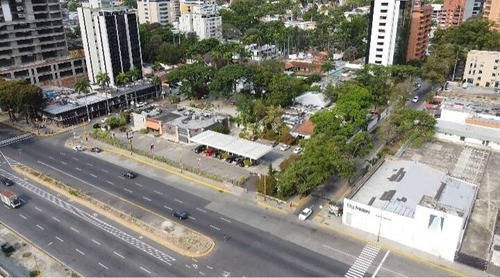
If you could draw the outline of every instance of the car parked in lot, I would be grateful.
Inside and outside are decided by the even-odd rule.
[[[133,179],[133,178],[137,177],[137,173],[136,175],[135,173],[131,171],[127,171],[123,173],[122,172],[122,176],[129,179]]]
[[[299,217],[298,215],[299,220],[304,221],[312,214],[313,210],[309,208],[305,208],[299,215]]]
[[[195,153],[198,154],[203,152],[206,148],[206,146],[204,145],[199,145],[197,146],[193,149],[194,154]]]
[[[275,142],[271,142],[270,146],[274,148],[275,147],[279,144],[277,141],[273,141]]]
[[[222,152],[218,151],[214,151],[211,156],[212,157],[219,159],[222,159]]]
[[[283,144],[280,148],[281,151],[285,151],[289,149],[291,147],[289,145],[285,144]]]
[[[213,152],[214,154],[214,149],[210,148],[208,148],[205,153],[205,156],[209,157],[212,156]]]
[[[237,158],[239,156],[235,155],[231,155],[224,160],[229,163],[233,163]]]
[[[83,151],[84,151],[84,150],[83,146],[79,145],[77,145],[73,147],[74,152],[75,151],[80,151],[78,152]]]
[[[100,127],[102,126],[98,123],[94,123],[96,124],[93,124],[93,128],[96,129],[102,128]]]
[[[98,147],[94,147],[89,150],[92,152],[98,153],[103,152],[101,151],[103,150]]]
[[[9,179],[5,177],[0,177],[0,183],[1,183],[6,186],[10,186],[14,185],[14,182]]]
[[[183,211],[175,211],[171,213],[172,216],[180,219],[183,220],[187,219],[189,215],[187,212]]]
[[[297,148],[294,148],[293,152],[294,154],[298,154],[302,152],[303,150],[303,148],[299,147],[295,147]]]
[[[412,100],[413,103],[417,103],[419,101],[419,97],[418,96],[414,96]]]

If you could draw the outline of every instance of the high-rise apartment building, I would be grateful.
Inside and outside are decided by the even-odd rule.
[[[464,81],[475,86],[496,88],[500,88],[500,52],[488,51],[471,50],[468,54],[465,68],[463,77]]]
[[[85,71],[82,58],[75,59],[68,57],[68,49],[63,26],[61,8],[58,0],[0,0],[0,77],[11,79],[22,79],[34,84],[49,82],[57,82],[65,78],[71,78]]]
[[[412,11],[412,15],[410,31],[407,50],[406,61],[417,59],[424,59],[426,56],[427,48],[429,41],[429,35],[431,31],[432,19],[433,8],[429,5],[423,5],[419,2],[415,2]]]
[[[385,65],[400,64],[406,61],[408,38],[410,30],[412,0],[373,0],[371,3],[371,9],[369,27],[366,62],[374,64]]]
[[[186,33],[196,33],[196,34],[200,40],[211,38],[222,39],[222,17],[220,16],[214,1],[186,0],[182,0],[180,8],[181,14],[179,21],[179,31]]]
[[[493,26],[496,30],[500,31],[500,0],[485,0],[484,4],[483,13],[483,18],[493,21],[494,25]]]
[[[142,58],[136,11],[122,7],[111,7],[106,3],[98,4],[95,0],[91,0],[90,3],[85,3],[78,10],[81,32],[84,43],[84,49],[88,71],[88,76],[91,83],[97,83],[96,76],[101,72],[108,73],[111,85],[116,85],[116,77],[121,72],[125,72],[134,67],[142,71]]]
[[[442,10],[440,16],[441,16],[439,24],[442,27],[447,28],[453,26],[457,26],[463,22],[471,17],[479,14],[482,10],[482,4],[483,0],[444,0]]]
[[[180,16],[180,4],[179,0],[137,0],[137,8],[139,20],[139,23],[159,23],[163,25],[170,24],[178,21]]]

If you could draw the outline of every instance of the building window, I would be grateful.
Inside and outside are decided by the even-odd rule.
[[[386,26],[386,25],[385,21],[384,23],[381,23],[378,25],[382,26]]]
[[[478,77],[477,80],[480,81],[481,79],[481,77]]]
[[[381,6],[388,6],[388,3],[386,1],[385,3],[381,3]]]
[[[492,76],[495,77],[496,75],[496,73],[492,73]]]
[[[382,46],[383,46],[384,43],[382,42],[377,42],[377,45]]]
[[[465,141],[465,137],[463,136],[461,136],[460,139],[460,141]]]
[[[378,39],[382,39],[382,40],[386,37],[384,36],[378,36]]]
[[[498,69],[498,66],[494,66],[493,69],[496,70]]]
[[[387,13],[387,12],[386,8],[385,10],[381,10],[381,13]]]
[[[381,64],[382,62],[378,60],[374,62],[377,64]]]
[[[380,19],[383,20],[387,19],[387,16],[380,16]]]
[[[480,70],[479,69],[478,74],[482,74],[482,70]]]
[[[381,33],[385,33],[385,29],[379,29],[378,31]]]
[[[382,55],[376,55],[376,58],[382,58]]]
[[[500,60],[498,58],[497,60],[496,58],[495,63],[499,63]]]

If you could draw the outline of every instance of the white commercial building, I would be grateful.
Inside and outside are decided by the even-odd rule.
[[[196,34],[200,40],[212,38],[222,39],[222,18],[219,14],[216,4],[209,1],[197,1],[183,0],[180,7],[181,15],[179,19],[179,31],[186,33],[196,33]]]
[[[285,27],[289,27],[294,28],[296,27],[303,30],[314,30],[316,27],[316,22],[312,21],[301,21],[289,20],[284,22]]]
[[[453,261],[457,249],[461,244],[477,192],[477,186],[449,176],[424,164],[417,162],[396,160],[398,161],[385,161],[367,181],[367,182],[357,189],[352,197],[344,199],[344,203],[342,220],[344,224],[367,232],[411,247]]]
[[[163,25],[172,24],[175,22],[177,22],[180,16],[180,4],[179,0],[137,0],[137,8],[139,20],[139,24],[148,23],[159,23]]]
[[[367,63],[383,65],[391,65],[405,62],[406,54],[406,46],[408,39],[409,31],[409,27],[411,20],[411,1],[401,0],[372,0],[372,12],[370,20],[370,27],[368,39],[368,50]],[[408,28],[407,32],[403,31]]]
[[[500,151],[500,105],[491,102],[487,100],[469,99],[449,97],[442,102],[441,117],[437,120],[436,131],[436,138],[457,143],[466,143],[480,145],[490,148],[494,150]]]
[[[125,72],[134,67],[138,69],[142,73],[142,58],[136,11],[132,9],[112,7],[110,2],[102,1],[92,0],[88,3],[83,3],[82,7],[78,8],[80,26],[87,66],[88,76],[91,83],[96,84],[97,80],[96,76],[100,73],[107,73],[110,78],[110,85],[114,86],[116,83],[116,77],[121,72]]]
[[[270,45],[266,44],[262,46],[259,46],[256,44],[245,45],[245,50],[251,53],[251,55],[250,59],[256,61],[260,61],[268,59],[276,59],[280,58],[280,53],[275,45]]]

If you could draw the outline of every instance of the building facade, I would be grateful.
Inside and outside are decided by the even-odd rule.
[[[99,73],[104,72],[108,73],[110,80],[110,85],[116,85],[116,77],[121,72],[126,72],[134,67],[138,69],[142,72],[142,58],[136,11],[125,8],[110,8],[109,6],[96,4],[91,1],[90,3],[84,3],[82,7],[78,9],[82,39],[85,43],[84,48],[89,79],[91,83],[97,83],[96,77]]]
[[[482,4],[483,0],[445,0],[443,4],[442,10],[440,16],[440,20],[439,25],[444,28],[447,28],[453,26],[457,26],[463,22],[471,17],[479,14],[482,10]]]
[[[184,33],[196,33],[196,34],[200,40],[212,38],[222,39],[222,17],[220,16],[216,5],[210,1],[195,1],[185,0],[181,2],[180,10],[181,14],[179,21],[179,30]]]
[[[500,52],[488,51],[483,51],[473,50],[468,52],[467,59],[464,74],[464,81],[475,86],[483,87],[500,88]]]
[[[180,9],[179,0],[137,0],[137,8],[139,20],[139,24],[148,23],[159,23],[163,25],[170,24],[177,22],[180,16]]]
[[[406,61],[417,59],[423,59],[426,57],[428,42],[429,44],[429,35],[431,31],[432,19],[432,14],[433,10],[432,6],[428,5],[422,5],[418,2],[416,2],[413,8],[409,38],[406,59]]]
[[[411,18],[411,0],[375,0],[371,2],[371,13],[369,27],[366,62],[373,64],[385,65],[400,64],[406,62],[406,57]]]
[[[483,18],[493,21],[494,25],[493,26],[496,30],[500,31],[500,1],[496,0],[485,0],[484,4],[483,13]]]

